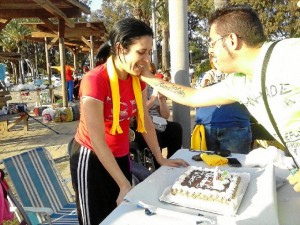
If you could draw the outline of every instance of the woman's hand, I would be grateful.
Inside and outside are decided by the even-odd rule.
[[[186,167],[190,165],[185,161],[182,159],[172,159],[160,158],[159,162],[158,160],[157,162],[162,166],[178,167]]]
[[[132,187],[128,181],[128,184],[124,185],[125,186],[120,187],[120,191],[116,202],[118,206],[120,204],[121,204],[124,199],[125,195],[130,191]]]
[[[157,95],[159,100],[166,100],[166,96],[164,95],[159,92],[158,91],[158,95]]]

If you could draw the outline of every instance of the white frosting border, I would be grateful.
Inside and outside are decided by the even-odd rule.
[[[185,207],[192,208],[209,212],[220,214],[220,215],[233,216],[235,215],[244,196],[247,188],[250,181],[250,173],[244,172],[239,173],[235,173],[240,176],[241,180],[236,192],[235,197],[231,200],[229,204],[225,204],[220,202],[213,201],[209,201],[198,199],[188,198],[182,195],[173,195],[171,192],[171,186],[166,188],[163,193],[160,197],[159,200],[164,202],[182,206]],[[200,168],[202,169],[206,169],[208,168]],[[198,166],[197,169],[200,169]]]
[[[172,189],[178,190],[179,192],[178,194],[188,195],[193,193],[196,195],[203,195],[209,197],[209,196],[214,197],[216,197],[225,201],[229,200],[235,191],[236,189],[236,184],[238,180],[239,174],[238,174],[234,172],[228,172],[232,177],[232,179],[226,192],[220,192],[212,190],[207,190],[190,187],[182,186],[181,184],[186,178],[188,176],[194,171],[200,171],[209,172],[213,174],[214,174],[214,169],[205,168],[193,166],[192,165],[189,169],[176,180],[172,187]],[[224,170],[218,170],[221,171],[226,171]]]

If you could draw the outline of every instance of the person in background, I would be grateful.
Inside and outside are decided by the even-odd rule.
[[[141,64],[148,64],[150,57],[152,46],[153,33],[149,25],[139,20],[132,18],[127,18],[119,21],[114,25],[109,35],[109,41],[105,44],[110,46],[110,56],[105,63],[85,74],[82,80],[79,93],[80,101],[80,119],[71,150],[70,159],[70,166],[73,186],[75,191],[78,215],[80,224],[88,224],[97,225],[123,201],[125,195],[130,191],[132,178],[129,151],[129,132],[130,118],[137,117],[137,130],[141,132],[157,162],[161,165],[176,167],[189,165],[182,159],[165,159],[162,155],[153,124],[149,115],[146,104],[147,89],[146,84],[138,79],[142,69]]]
[[[152,72],[154,71],[152,70],[156,71],[155,74],[156,77],[162,79],[164,78],[164,76],[161,71],[162,70],[156,70],[155,66],[152,62],[150,65]]]
[[[67,94],[68,100],[68,102],[73,102],[73,95],[74,85],[74,81],[73,74],[74,68],[69,65],[65,65],[66,82],[67,86],[68,96]]]
[[[225,105],[215,105],[207,107],[200,107],[196,108],[196,125],[203,125],[205,132],[206,146],[208,150],[229,150],[234,153],[238,153],[247,154],[251,150],[252,136],[250,122],[250,114],[245,106],[237,102]],[[220,82],[225,79],[226,75],[217,70],[214,66],[213,62],[211,60],[211,65],[212,69],[204,73],[204,74],[196,83],[196,88],[204,88]]]
[[[156,134],[161,148],[167,148],[167,158],[173,155],[176,151],[182,147],[182,128],[180,124],[172,121],[168,121],[170,114],[169,106],[167,104],[166,97],[150,86],[148,86],[147,107],[151,116],[155,116],[160,117],[166,120],[167,125],[161,130],[156,129]],[[139,145],[140,149],[148,148],[148,147],[142,135],[138,132],[136,132],[136,136],[135,140]],[[150,62],[150,69],[151,73],[157,77],[157,72],[154,64]],[[154,160],[156,169],[160,166],[155,159]],[[163,79],[163,76],[161,74],[160,79]]]
[[[83,74],[85,74],[90,71],[89,67],[86,65],[84,65],[83,68]]]
[[[209,54],[211,54],[220,71],[230,74],[223,81],[211,86],[205,88],[197,89],[181,85],[168,83],[154,77],[146,66],[143,67],[142,76],[142,80],[155,88],[169,98],[179,103],[192,107],[198,107],[228,104],[237,101],[243,103],[258,122],[264,126],[268,132],[282,144],[284,144],[280,139],[270,119],[270,113],[268,113],[262,95],[262,89],[261,84],[263,63],[268,49],[274,42],[266,42],[266,37],[264,33],[263,26],[256,12],[250,7],[246,5],[230,5],[215,11],[209,20],[210,29]],[[273,117],[290,155],[293,156],[295,168],[300,166],[300,140],[299,136],[300,126],[300,71],[296,65],[299,65],[300,51],[300,38],[291,38],[277,42],[270,56],[266,71],[266,83],[264,87],[267,93],[267,97]],[[294,190],[300,192],[300,172],[298,168],[289,176],[290,183],[294,186]],[[236,73],[243,73],[243,76]]]
[[[6,86],[8,91],[12,90],[11,89],[12,84],[10,78],[9,74],[8,76],[7,74],[4,80],[5,86]]]
[[[164,74],[163,80],[170,82],[171,81],[171,77],[170,72],[169,70],[166,70]]]
[[[80,77],[76,76],[74,80],[74,86],[73,93],[75,100],[78,100],[79,98],[79,91],[80,87],[81,79]]]

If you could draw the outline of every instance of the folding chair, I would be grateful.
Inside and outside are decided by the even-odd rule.
[[[20,201],[30,220],[31,224],[79,224],[77,215],[75,202],[71,200],[72,196],[70,191],[67,187],[58,171],[54,162],[48,152],[43,148],[40,147],[3,160],[3,163],[8,174],[15,189]]]

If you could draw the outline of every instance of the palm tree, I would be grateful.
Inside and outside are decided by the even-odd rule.
[[[169,20],[168,5],[168,1],[166,0],[158,0],[156,3],[157,20],[158,22],[157,23],[161,34],[162,52],[162,67],[163,71],[164,71],[170,68],[169,53]]]
[[[147,23],[148,24],[150,23],[152,14],[151,13],[151,0],[126,0],[124,1],[120,1],[119,4],[127,4],[131,9],[132,7],[132,13],[135,18],[143,21]]]
[[[6,26],[0,33],[0,46],[7,52],[17,52],[22,54],[23,42],[26,36],[30,34],[30,30],[20,24],[20,20],[11,20]],[[13,74],[15,81],[18,82],[18,72],[15,74]],[[22,75],[21,78],[22,83],[24,83],[24,78]],[[22,65],[22,58],[19,62],[20,65]],[[14,65],[13,67],[18,67],[18,65]],[[21,72],[19,74],[25,75]],[[17,71],[18,70],[13,70],[13,72]],[[15,62],[12,63],[15,64]]]

